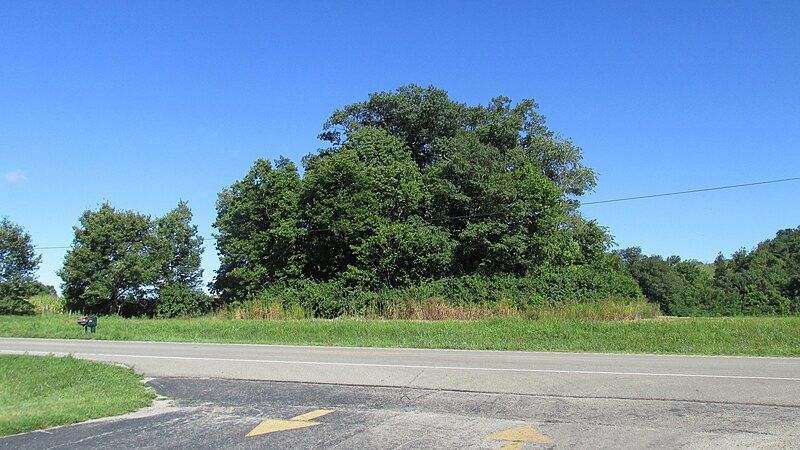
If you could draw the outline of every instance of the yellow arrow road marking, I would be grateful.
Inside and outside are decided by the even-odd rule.
[[[328,414],[329,414],[335,411],[333,410],[318,409],[320,410],[315,410],[301,415],[295,416],[289,420],[296,421],[309,421]]]
[[[524,443],[522,442],[511,442],[507,444],[506,444],[501,447],[501,450],[521,450],[523,447]]]
[[[501,431],[492,435],[488,436],[488,439],[498,441],[506,441],[508,443],[502,447],[503,449],[514,450],[522,448],[523,442],[530,442],[547,444],[552,442],[550,437],[541,433],[537,432],[529,425],[521,426]]]
[[[313,422],[307,422],[277,419],[269,419],[263,421],[246,435],[247,437],[270,433],[314,426],[319,425],[319,423]]]
[[[245,437],[255,436],[270,433],[310,427],[321,424],[310,420],[335,412],[332,410],[324,410],[320,409],[296,416],[288,420],[282,419],[268,419],[263,421],[248,433]]]

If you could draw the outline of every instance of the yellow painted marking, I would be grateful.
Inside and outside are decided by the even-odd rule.
[[[507,447],[510,449],[521,448],[522,443],[526,442],[543,443],[553,443],[549,436],[536,432],[529,424],[505,430],[489,436],[488,439],[498,441],[509,441],[508,445],[521,444],[518,447]]]
[[[289,420],[296,421],[310,421],[328,414],[329,414],[335,411],[333,410],[318,409],[320,410],[315,410],[301,415],[295,416]]]
[[[522,442],[511,442],[507,444],[506,444],[501,447],[501,450],[521,450],[523,447],[524,443]]]
[[[320,424],[313,422],[307,422],[277,419],[269,419],[263,421],[246,435],[247,437],[282,431],[302,428],[314,426]]]
[[[295,417],[288,420],[282,419],[268,419],[263,421],[247,434],[246,437],[255,436],[270,433],[310,427],[321,424],[310,420],[335,412],[332,410],[315,410]]]

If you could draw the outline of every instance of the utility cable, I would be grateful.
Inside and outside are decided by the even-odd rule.
[[[580,205],[591,205],[646,199],[695,193],[738,188],[761,185],[780,183],[800,180],[800,177],[787,178],[763,181],[731,185],[713,187],[671,192],[613,199],[587,202],[581,202]],[[501,212],[488,213],[469,215],[463,215],[429,219],[425,221],[432,222],[437,222],[447,220],[477,218],[505,214]],[[33,246],[38,250],[68,249],[72,246]],[[332,228],[323,228],[321,229],[313,229],[305,231],[308,233],[328,231],[332,231]],[[215,241],[216,237],[203,237],[204,241]]]
[[[772,180],[748,183],[732,185],[704,188],[680,191],[647,195],[621,198],[588,202],[581,202],[581,205],[588,205],[609,203],[653,198],[679,195],[720,190],[738,188],[752,186],[778,183],[794,181],[800,180],[800,177],[789,178]]]

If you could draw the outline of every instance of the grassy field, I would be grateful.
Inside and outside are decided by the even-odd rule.
[[[0,435],[12,434],[130,412],[150,404],[155,395],[140,382],[139,377],[130,369],[66,357],[14,355],[0,355],[0,431]]]
[[[118,317],[100,317],[96,335],[85,338],[96,339],[188,342],[332,345],[338,346],[392,347],[596,352],[800,356],[800,317],[679,318],[626,321],[597,321],[551,318],[536,320],[514,318],[462,321],[361,320],[355,319],[274,321],[266,320],[205,318],[191,319],[125,319]],[[72,316],[53,315],[23,317],[0,316],[0,336],[84,339],[84,335]]]

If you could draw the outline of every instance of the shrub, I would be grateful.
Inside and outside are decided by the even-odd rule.
[[[34,310],[33,305],[24,300],[30,296],[31,291],[30,288],[31,284],[23,280],[15,279],[0,283],[0,314],[17,315],[22,315],[33,314]]]
[[[33,305],[26,301],[15,297],[7,297],[5,298],[0,298],[0,315],[27,315],[35,313]]]
[[[189,288],[182,284],[178,283],[168,283],[159,289],[159,294],[156,306],[156,315],[165,318],[181,316],[196,316],[204,313],[210,310],[214,299],[201,291]]]
[[[641,298],[641,292],[635,281],[624,272],[609,266],[572,266],[556,268],[539,268],[527,276],[502,275],[492,276],[474,275],[436,279],[405,286],[373,289],[344,280],[319,281],[305,280],[292,283],[277,283],[268,287],[250,301],[228,306],[229,315],[247,317],[282,318],[288,315],[327,318],[346,316],[364,316],[394,318],[434,318],[438,317],[471,318],[516,315],[537,306],[550,306],[570,302],[586,302],[611,298],[629,300]],[[617,260],[609,258],[611,263]]]

